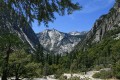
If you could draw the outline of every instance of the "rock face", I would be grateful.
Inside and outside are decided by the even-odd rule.
[[[39,45],[40,44],[38,39],[36,35],[32,29],[31,27],[23,27],[21,28],[17,26],[13,26],[15,27],[11,27],[11,32],[17,34],[21,40],[25,43],[27,43],[30,47],[31,49],[35,50],[38,44]],[[0,29],[2,28],[1,26]],[[7,30],[7,27],[6,28]]]
[[[46,49],[51,52],[58,53],[58,54],[62,53],[66,53],[67,52],[68,53],[73,50],[74,46],[78,44],[78,42],[80,42],[84,37],[86,33],[86,32],[79,33],[79,32],[64,33],[56,30],[55,29],[49,30],[51,29],[48,29],[42,32],[37,34],[38,37],[41,45]]]
[[[39,41],[36,35],[30,26],[28,27],[23,27],[21,28],[17,26],[13,27],[13,30],[18,34],[22,41],[29,44],[31,48],[35,50],[38,44],[39,45],[40,45]]]
[[[120,28],[120,2],[116,2],[114,6],[112,7],[114,8],[111,8],[108,14],[103,15],[97,20],[93,26],[93,28],[87,33],[86,37],[83,41],[83,42],[78,44],[76,47],[76,49],[79,45],[80,46],[92,45],[92,43],[95,43],[100,42],[108,31]]]
[[[119,5],[120,3],[116,3],[113,8],[109,11],[109,13],[100,17],[101,18],[97,20],[94,25],[90,32],[89,32],[87,36],[90,36],[94,35],[94,37],[93,42],[97,42],[101,40],[107,31],[113,30],[118,28],[119,25],[120,27],[120,10],[119,12],[120,6]]]
[[[6,31],[8,31],[12,33],[17,34],[23,42],[29,44],[32,49],[35,50],[36,46],[39,45],[39,41],[36,35],[32,29],[30,25],[26,26],[24,24],[24,26],[20,24],[25,22],[21,20],[22,21],[19,21],[20,17],[20,16],[17,15],[13,12],[15,11],[9,10],[8,11],[6,7],[6,10],[0,13],[0,27],[1,31],[2,29]]]

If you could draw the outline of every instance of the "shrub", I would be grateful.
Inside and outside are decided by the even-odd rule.
[[[58,79],[60,80],[80,80],[80,77],[75,76],[68,79],[67,78],[67,76],[63,76],[63,75]],[[86,78],[85,80],[87,80]]]
[[[62,76],[64,75],[60,76],[59,80],[67,80],[67,76]]]
[[[80,80],[80,77],[72,77],[67,80]]]
[[[96,78],[100,78],[101,74],[99,72],[97,73],[96,73],[91,77]]]
[[[56,78],[60,78],[64,71],[63,69],[58,69],[55,74],[55,78],[58,79]]]
[[[112,78],[112,76],[113,76],[111,71],[100,70],[102,71],[99,72],[94,74],[93,77],[93,78],[97,78],[104,79]]]
[[[116,76],[117,79],[120,79],[120,73],[117,73]]]
[[[105,79],[112,78],[112,72],[111,71],[107,71],[104,70],[100,71],[101,76],[100,77],[101,79]]]
[[[105,67],[101,64],[102,65],[97,65],[93,68],[98,71],[103,68]]]
[[[118,61],[114,66],[113,68],[115,77],[118,79],[120,79],[120,61]]]

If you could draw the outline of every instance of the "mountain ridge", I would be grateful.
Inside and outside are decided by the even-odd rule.
[[[84,40],[82,41],[84,42],[80,42],[75,46],[75,50],[73,50],[73,52],[76,51],[78,51],[82,49],[86,49],[86,47],[91,45],[95,43],[99,43],[103,38],[104,40],[104,37],[107,33],[108,32],[112,30],[119,29],[120,27],[120,5],[119,7],[120,3],[120,2],[116,2],[113,7],[109,10],[108,14],[105,14],[99,17],[101,18],[97,19],[92,28],[87,34]]]
[[[9,10],[5,9],[7,10],[0,13],[1,19],[0,26],[1,32],[3,30],[4,31],[5,29],[6,32],[10,32],[17,35],[22,41],[23,43],[27,43],[32,50],[36,50],[37,45],[41,45],[39,43],[39,41],[36,35],[29,24],[27,23],[23,25],[20,23],[25,23],[21,21],[23,20],[16,19],[21,17],[17,14],[13,14],[14,10],[11,10],[7,9]],[[11,15],[12,14],[14,15]]]
[[[47,29],[42,32],[36,34],[39,39],[40,43],[43,47],[51,52],[60,53],[58,54],[62,53],[60,54],[67,53],[68,53],[73,50],[74,46],[77,45],[78,42],[82,40],[82,39],[85,35],[87,32],[85,34],[85,31],[83,35],[83,33],[78,35],[72,35],[69,33],[67,33],[61,32],[55,29]]]

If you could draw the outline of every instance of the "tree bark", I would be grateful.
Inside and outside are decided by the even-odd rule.
[[[15,80],[20,80],[19,78],[19,74],[18,71],[19,73],[19,68],[20,64],[19,63],[18,69],[16,66],[15,75]]]
[[[20,80],[18,76],[15,76],[15,80]]]
[[[3,66],[2,79],[0,80],[7,80],[8,74],[8,66],[9,56],[11,52],[11,44],[10,44],[6,53],[4,60]]]

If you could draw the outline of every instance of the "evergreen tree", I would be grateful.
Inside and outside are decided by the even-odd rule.
[[[49,64],[47,63],[45,63],[43,70],[43,74],[45,78],[48,74],[49,76]]]
[[[36,62],[41,63],[44,65],[44,60],[45,62],[44,58],[45,54],[44,56],[43,47],[40,45],[39,44],[36,50],[34,55],[32,55],[36,57],[34,58]]]
[[[7,80],[8,72],[8,63],[10,54],[16,49],[22,45],[20,44],[22,44],[20,40],[17,36],[12,34],[13,33],[5,32],[7,33],[4,32],[3,34],[1,30],[0,39],[0,50],[3,56],[2,55],[3,60],[2,67],[2,80]]]
[[[52,1],[46,0],[23,0],[25,1],[21,0],[0,0],[0,12],[5,11],[6,11],[6,8],[10,8],[9,9],[14,11],[15,13],[16,14],[20,16],[20,17],[17,18],[20,20],[22,20],[20,19],[25,20],[21,22],[25,23],[24,22],[26,19],[28,23],[29,22],[30,25],[34,20],[35,19],[37,19],[39,23],[43,22],[47,27],[48,22],[50,21],[54,22],[53,21],[55,18],[54,14],[55,12],[58,13],[58,14],[63,16],[65,14],[66,10],[68,14],[72,14],[73,11],[78,10],[81,8],[78,3],[73,3],[72,0],[50,0]]]
[[[31,54],[25,53],[27,52],[23,49],[18,49],[20,50],[17,50],[10,55],[9,64],[9,73],[10,77],[13,76],[15,76],[15,80],[19,80],[19,78],[26,78],[24,77],[30,78],[41,77],[42,73],[42,64],[31,61]]]
[[[29,61],[30,63],[30,58],[31,56],[27,54],[24,50],[25,49],[19,49],[21,50],[17,50],[10,55],[9,64],[9,75],[11,75],[15,76],[15,80],[19,80],[20,77],[24,75],[27,75],[25,66]],[[32,73],[32,72],[31,71],[31,73]]]

